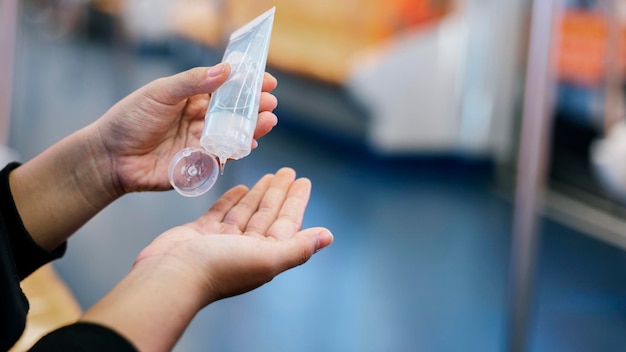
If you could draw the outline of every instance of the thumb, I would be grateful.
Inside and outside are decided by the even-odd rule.
[[[147,94],[160,103],[172,105],[198,94],[208,94],[214,91],[225,82],[230,73],[230,65],[224,62],[211,67],[197,67],[171,76],[158,79],[146,86]]]
[[[288,240],[282,242],[284,255],[278,256],[281,258],[281,262],[279,266],[279,271],[282,272],[305,263],[317,252],[331,244],[334,238],[329,229],[317,227],[318,228],[311,228],[300,231],[295,236]]]

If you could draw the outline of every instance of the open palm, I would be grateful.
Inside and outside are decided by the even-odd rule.
[[[189,276],[187,282],[194,283],[194,287],[201,287],[206,293],[206,304],[219,299],[247,292],[269,281],[283,271],[306,262],[314,253],[332,242],[332,235],[324,228],[301,229],[304,214],[309,198],[312,183],[306,178],[295,179],[295,171],[285,167],[273,175],[265,175],[250,191],[244,186],[237,186],[228,191],[203,215],[195,221],[172,229],[162,234],[140,253],[134,265],[157,265]]]

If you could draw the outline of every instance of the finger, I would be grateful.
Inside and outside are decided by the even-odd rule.
[[[276,108],[278,104],[278,100],[277,99],[273,94],[267,92],[263,92],[262,91],[260,100],[259,109],[260,112],[265,111],[272,111]]]
[[[246,195],[239,200],[237,204],[230,209],[221,220],[224,224],[235,227],[242,233],[243,233],[249,221],[253,215],[258,209],[264,195],[275,177],[275,175],[269,174],[262,177]]]
[[[199,94],[211,93],[224,83],[230,72],[230,65],[226,63],[221,63],[212,67],[197,67],[171,76],[158,79],[150,83],[144,87],[145,93],[154,99],[154,100],[163,104],[173,105],[193,96]]]
[[[276,88],[278,84],[278,82],[276,78],[269,73],[265,71],[262,84],[262,91],[265,92],[270,92]]]
[[[254,138],[259,138],[270,132],[272,128],[276,126],[278,122],[277,116],[270,112],[266,111],[258,114],[257,123],[254,134]]]
[[[309,200],[311,189],[311,183],[309,179],[304,178],[300,178],[293,183],[280,210],[276,219],[268,230],[266,235],[278,239],[283,239],[293,237],[301,228],[304,215]]]
[[[276,173],[274,178],[268,188],[259,204],[258,209],[251,217],[244,232],[254,235],[266,236],[267,231],[275,220],[284,202],[288,192],[295,179],[295,171],[290,168],[282,168]]]
[[[229,211],[249,192],[248,188],[242,185],[238,185],[230,189],[221,196],[197,221],[201,225],[208,222],[221,222]]]
[[[331,244],[334,239],[332,233],[327,229],[319,227],[306,229],[299,232],[289,240],[278,242],[280,243],[279,252],[275,257],[276,262],[274,264],[277,274],[307,262],[314,254]]]
[[[182,115],[189,118],[189,120],[204,120],[207,109],[209,104],[210,98],[210,94],[199,94],[191,97],[187,99],[187,103],[184,111]]]
[[[202,132],[204,127],[204,121],[195,120],[190,122],[186,142],[186,146],[200,146],[200,140],[202,136]]]

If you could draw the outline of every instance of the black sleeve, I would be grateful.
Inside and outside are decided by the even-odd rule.
[[[31,348],[30,352],[62,351],[91,352],[107,352],[111,351],[122,352],[134,352],[137,350],[129,342],[113,331],[105,327],[96,324],[86,323],[75,323],[52,332],[41,339]]]
[[[20,337],[25,327],[25,322],[28,309],[28,303],[26,298],[22,292],[19,282],[20,282],[15,265],[7,232],[2,214],[0,211],[0,351],[7,351]]]
[[[62,256],[66,249],[66,242],[52,252],[47,252],[37,245],[23,225],[12,196],[9,185],[8,176],[11,171],[20,165],[13,162],[0,171],[0,351],[5,351],[15,344],[23,332],[29,307],[27,299],[21,290],[20,281],[45,264]],[[77,323],[59,329],[49,334],[42,339],[33,347],[32,351],[136,351],[130,343],[117,333],[105,327],[87,323]]]
[[[65,243],[52,253],[43,250],[33,241],[23,224],[15,206],[9,186],[8,177],[9,173],[20,165],[13,162],[0,171],[0,351],[8,350],[17,340],[21,335],[25,326],[26,317],[29,307],[28,302],[20,287],[20,281],[41,266],[63,255],[66,247]]]

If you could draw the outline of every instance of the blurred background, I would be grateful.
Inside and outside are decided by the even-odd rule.
[[[531,0],[346,0],[342,1],[248,0],[3,0],[0,6],[0,159],[26,161],[53,143],[96,119],[118,100],[149,81],[196,66],[211,66],[220,61],[229,33],[271,7],[277,6],[267,70],[278,78],[279,124],[249,157],[230,163],[212,191],[199,198],[184,198],[175,193],[127,195],[100,213],[70,240],[67,255],[53,265],[83,309],[95,303],[127,273],[136,254],[162,231],[200,216],[226,189],[242,183],[250,186],[264,174],[288,165],[313,181],[313,193],[304,226],[326,226],[335,233],[335,242],[305,265],[285,273],[254,292],[215,303],[200,312],[176,347],[176,351],[502,351],[507,349],[511,257],[517,250],[513,237],[516,213],[515,185],[519,170],[538,167],[537,204],[537,244],[530,283],[524,286],[533,296],[528,311],[527,349],[531,351],[622,351],[626,345],[626,129],[623,125],[626,0],[557,0],[546,33],[551,49],[540,54],[549,57],[546,116],[525,114],[534,101],[523,101],[537,87],[525,85],[533,15]],[[545,147],[531,166],[518,161],[524,118],[546,118]]]

